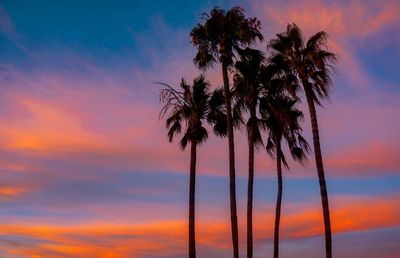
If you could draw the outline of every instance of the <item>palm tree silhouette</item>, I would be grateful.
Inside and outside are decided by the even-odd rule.
[[[287,144],[290,152],[294,160],[302,163],[306,159],[306,155],[309,151],[309,147],[308,144],[301,134],[302,129],[300,125],[300,120],[302,120],[303,116],[302,112],[295,107],[296,100],[284,95],[277,93],[279,94],[269,94],[260,99],[260,107],[261,113],[264,119],[264,125],[268,132],[268,138],[266,147],[268,154],[272,157],[276,157],[277,166],[278,186],[275,220],[274,231],[274,258],[279,258],[279,233],[283,184],[282,183],[282,163],[288,170],[289,167],[282,149],[282,141],[284,140]]]
[[[246,18],[243,9],[239,7],[234,7],[227,11],[219,8],[214,8],[208,13],[202,15],[205,21],[196,25],[192,30],[190,34],[191,42],[198,50],[193,62],[200,68],[204,70],[211,66],[217,61],[221,63],[222,69],[227,124],[227,129],[229,152],[229,163],[230,195],[231,225],[234,258],[239,258],[239,244],[237,215],[236,198],[235,165],[234,142],[231,101],[230,94],[230,87],[228,74],[228,70],[233,67],[235,53],[238,48],[249,46],[257,40],[255,39],[263,40],[260,30],[260,22],[255,18]]]
[[[321,31],[310,37],[305,45],[301,31],[297,25],[293,24],[289,24],[284,32],[276,35],[277,37],[269,42],[268,46],[273,52],[273,58],[281,61],[282,67],[286,69],[286,73],[296,80],[298,85],[301,85],[305,93],[308,105],[311,121],[315,158],[318,175],[323,212],[325,235],[326,257],[332,258],[332,238],[328,197],[321,151],[319,138],[319,134],[315,104],[321,105],[321,101],[328,98],[332,83],[330,75],[333,70],[333,64],[336,59],[336,55],[328,51],[326,46],[327,36],[327,32]],[[296,94],[296,90],[292,88],[288,91]]]
[[[236,62],[235,66],[237,71],[234,77],[234,95],[236,102],[236,107],[249,113],[249,117],[246,124],[248,143],[248,188],[247,211],[247,257],[253,257],[253,196],[254,174],[254,156],[255,148],[263,144],[260,129],[261,126],[259,118],[257,116],[257,110],[259,99],[262,96],[263,88],[260,82],[260,73],[263,69],[263,64],[265,58],[262,52],[254,49],[247,48],[243,50],[237,50],[240,56],[240,60]]]
[[[189,142],[191,146],[189,192],[189,258],[196,258],[195,229],[195,191],[196,169],[196,164],[197,146],[207,140],[208,134],[206,129],[203,124],[210,114],[209,106],[209,102],[211,95],[209,89],[209,82],[203,76],[193,79],[193,85],[188,85],[182,78],[179,91],[164,83],[159,83],[166,87],[160,91],[160,100],[164,105],[160,112],[160,117],[166,117],[166,126],[168,130],[168,139],[172,143],[174,136],[182,133],[183,135],[179,143],[182,150],[184,150]]]

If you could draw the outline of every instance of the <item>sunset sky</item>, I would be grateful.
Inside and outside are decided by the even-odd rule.
[[[296,22],[307,37],[320,30],[325,30],[329,35],[329,47],[338,57],[331,100],[318,109],[320,132],[332,217],[334,256],[342,258],[394,258],[400,256],[400,1],[265,1],[261,0],[237,1],[36,1],[0,0],[0,258],[72,257],[171,258],[187,257],[187,228],[189,151],[182,152],[176,143],[168,143],[164,123],[158,119],[160,86],[153,82],[165,82],[176,86],[182,77],[190,81],[200,73],[192,63],[195,52],[189,41],[189,32],[200,19],[200,14],[216,6],[227,9],[235,5],[243,6],[247,15],[259,17],[266,41],[285,29],[288,23]],[[210,131],[210,138],[198,150],[198,174],[196,207],[198,257],[227,258],[232,254],[230,235],[227,140],[215,137]],[[315,166],[312,155],[302,168],[290,160],[291,170],[284,173],[284,191],[281,230],[281,258],[322,258],[324,251],[322,211]],[[254,257],[271,257],[276,193],[276,174],[274,161],[261,149],[256,156]],[[238,199],[241,253],[245,254],[245,227],[247,168],[247,145],[244,131],[236,131]],[[215,87],[222,84],[220,66],[216,66],[205,74]],[[305,115],[304,132],[311,144],[310,120]],[[266,52],[265,41],[256,47]]]

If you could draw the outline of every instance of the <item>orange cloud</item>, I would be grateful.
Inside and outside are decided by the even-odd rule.
[[[35,100],[20,99],[21,106],[25,108],[28,115],[23,121],[10,124],[0,132],[8,140],[4,143],[6,148],[28,150],[37,150],[80,149],[96,148],[103,140],[95,135],[87,131],[82,127],[77,119],[71,114],[57,106]]]
[[[376,198],[367,198],[363,199],[348,197],[331,198],[331,221],[334,234],[338,234],[355,231],[371,230],[381,228],[396,227],[400,226],[400,209],[397,204],[399,197],[396,196],[383,200]],[[281,239],[304,238],[318,236],[322,236],[324,232],[322,210],[318,203],[314,205],[305,203],[292,206],[284,203],[281,220]],[[271,211],[264,214],[257,212],[254,219],[255,231],[255,238],[260,240],[265,239],[272,239],[273,235],[273,228],[274,214],[272,208]],[[246,221],[243,219],[241,223],[242,232],[245,232]]]
[[[0,187],[0,196],[16,196],[21,194],[25,192],[26,190],[26,189],[19,187]]]
[[[400,225],[400,208],[394,203],[398,202],[398,197],[393,197],[386,200],[382,200],[377,198],[367,199],[352,199],[347,197],[345,198],[334,198],[331,204],[331,214],[332,229],[335,234],[353,231],[369,230],[378,228],[395,227]],[[307,211],[304,211],[299,214],[292,213],[288,216],[284,216],[282,220],[283,232],[286,237],[302,237],[319,235],[323,235],[323,223],[322,212],[318,206]]]
[[[0,226],[3,239],[10,239],[9,244],[0,246],[1,250],[7,254],[34,255],[41,257],[71,256],[76,257],[147,257],[155,254],[164,255],[177,255],[186,253],[187,222],[180,220],[168,220],[166,221],[156,221],[143,224],[111,224],[102,222],[63,226],[53,225],[22,225],[4,224]],[[353,231],[359,231],[400,226],[400,209],[398,205],[398,197],[394,196],[384,200],[376,198],[370,199],[361,199],[344,197],[334,199],[331,205],[333,230],[335,234]],[[322,213],[319,207],[304,204],[288,209],[285,204],[282,216],[281,233],[282,239],[297,238],[304,238],[323,235],[323,228]],[[203,220],[198,217],[197,230],[197,242],[200,249],[204,247],[230,251],[230,230],[228,221],[224,219]],[[255,237],[258,242],[264,239],[271,239],[273,235],[273,221],[274,217],[273,208],[264,214],[257,212],[255,216]],[[245,244],[245,215],[241,214],[240,228],[242,244]],[[24,240],[28,237],[36,240],[32,242]]]

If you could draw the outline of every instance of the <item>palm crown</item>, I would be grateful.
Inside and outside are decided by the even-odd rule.
[[[183,136],[180,141],[180,148],[185,149],[188,142],[192,141],[199,145],[209,137],[206,129],[203,125],[203,121],[206,120],[209,113],[209,103],[210,95],[209,88],[210,86],[208,81],[202,76],[194,79],[192,86],[188,85],[184,79],[181,80],[180,89],[177,90],[167,84],[163,83],[160,83],[166,87],[160,91],[160,99],[164,104],[160,113],[160,117],[167,116],[166,122],[166,126],[168,130],[168,137],[170,142],[173,140],[174,136],[182,132],[182,127],[184,127],[184,131]]]
[[[306,44],[304,44],[302,33],[298,26],[294,24],[289,24],[285,32],[277,34],[277,38],[270,41],[268,46],[272,51],[273,56],[270,58],[280,64],[287,74],[291,74],[291,77],[298,80],[297,84],[302,83],[305,90],[310,92],[311,96],[316,103],[320,105],[322,99],[328,99],[332,83],[330,76],[331,73],[334,69],[333,64],[336,59],[336,55],[328,51],[326,47],[327,33],[323,31],[321,31],[310,37]],[[294,93],[297,91],[292,89],[289,92]]]
[[[232,67],[234,54],[238,48],[248,46],[255,42],[256,38],[262,41],[263,37],[260,31],[261,25],[257,18],[246,18],[243,9],[239,7],[234,7],[227,11],[216,7],[211,10],[209,14],[204,12],[202,16],[205,20],[204,24],[198,23],[193,29],[190,34],[191,42],[198,50],[193,62],[201,69],[205,69],[218,61]]]

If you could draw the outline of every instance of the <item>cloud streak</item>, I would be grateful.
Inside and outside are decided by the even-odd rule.
[[[1,234],[2,244],[0,248],[6,251],[6,255],[35,255],[39,257],[47,256],[102,257],[114,256],[112,257],[146,257],[156,254],[163,256],[179,256],[185,254],[187,227],[186,222],[178,220],[168,220],[137,224],[115,224],[104,222],[94,222],[64,226],[47,224],[37,225],[21,225],[5,224],[1,225],[2,230]],[[383,201],[378,199],[372,200],[375,205],[371,205],[371,200],[346,198],[334,199],[335,208],[332,215],[333,230],[336,235],[348,232],[361,231],[400,226],[400,211],[397,204],[397,197],[393,197]],[[322,216],[320,211],[305,205],[299,211],[295,206],[286,210],[282,219],[282,237],[283,241],[291,239],[307,238],[323,235]],[[203,251],[207,249],[229,253],[230,248],[229,233],[229,225],[224,221],[200,219],[197,228],[199,249]],[[257,213],[255,217],[255,240],[258,245],[270,243],[273,233],[272,223],[265,223],[273,220],[272,210],[265,214]],[[241,221],[241,233],[245,232],[245,221]],[[338,249],[346,248],[339,245]],[[245,239],[243,233],[241,239]]]

